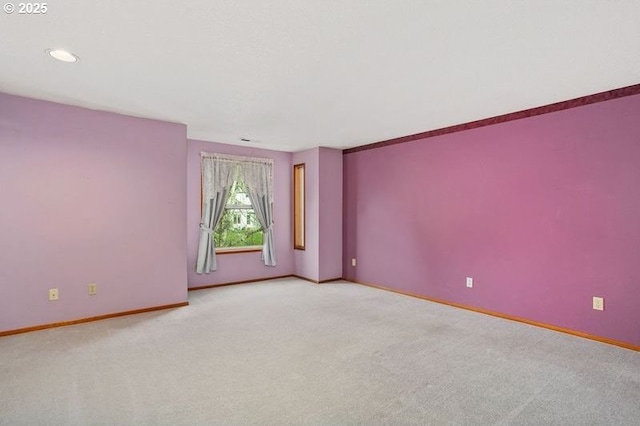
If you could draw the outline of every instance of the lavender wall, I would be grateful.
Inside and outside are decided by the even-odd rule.
[[[299,152],[293,154],[293,164],[305,163],[305,205],[306,209],[305,216],[305,250],[294,250],[295,274],[316,281],[320,280],[319,247],[319,204],[320,200],[319,191],[319,165],[320,157],[318,148],[308,150]]]
[[[342,277],[342,168],[343,156],[341,150],[319,147],[293,154],[293,164],[305,163],[305,179],[306,233],[305,250],[294,250],[295,270],[297,275],[316,281],[335,279]]]
[[[241,281],[294,274],[291,219],[292,209],[291,203],[292,154],[289,153],[194,140],[188,140],[187,177],[187,239],[188,249],[187,258],[189,287],[195,287]],[[218,270],[209,274],[197,275],[195,271],[201,210],[200,165],[200,155],[202,151],[236,155],[270,158],[274,159],[274,225],[276,248],[277,266],[273,267],[265,266],[261,259],[261,254],[257,252],[217,255]]]
[[[0,264],[0,331],[181,302],[187,300],[185,231],[186,126],[125,116],[0,94]],[[48,288],[59,288],[60,300],[53,302],[48,300]],[[98,294],[89,297],[86,286],[94,281],[98,286]]]
[[[342,278],[342,222],[343,210],[342,206],[343,170],[343,155],[341,150],[326,148],[319,148],[319,204],[319,281]]]
[[[372,283],[512,315],[634,344],[640,345],[640,266],[637,259],[640,242],[640,96],[632,96],[577,108],[428,139],[345,155],[344,277]],[[592,296],[605,297],[605,312],[591,310]],[[474,277],[474,289],[465,289],[465,276]],[[359,261],[355,268],[348,263],[353,256]]]

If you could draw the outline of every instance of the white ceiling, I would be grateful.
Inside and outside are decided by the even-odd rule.
[[[52,0],[45,15],[31,16],[0,12],[0,92],[187,124],[189,138],[289,151],[296,151],[317,146],[352,147],[551,103],[640,82],[640,0],[503,0],[469,1],[404,0]],[[44,53],[46,48],[66,48],[82,58],[76,65],[57,62]],[[241,137],[257,140],[252,143],[239,142]]]

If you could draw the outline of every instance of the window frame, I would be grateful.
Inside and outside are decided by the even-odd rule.
[[[306,250],[306,163],[300,163],[293,166],[293,213],[292,217],[293,233],[293,248],[296,250]]]
[[[227,247],[216,247],[215,250],[216,255],[237,254],[245,253],[262,252],[263,246],[261,245],[253,245],[249,246]],[[224,208],[225,210],[230,209],[245,209],[254,211],[255,216],[255,211],[252,205],[249,207],[245,205],[231,204],[226,203]],[[201,192],[200,196],[201,206],[201,211],[204,200],[203,199],[203,188],[202,175],[201,178]],[[215,238],[212,234],[210,238]],[[215,235],[215,229],[214,232]]]

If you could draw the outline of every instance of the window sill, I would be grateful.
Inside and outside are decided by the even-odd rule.
[[[216,250],[216,255],[236,254],[241,253],[262,252],[262,246],[243,246],[245,247],[222,248]]]

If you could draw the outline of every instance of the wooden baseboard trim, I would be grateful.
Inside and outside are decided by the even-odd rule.
[[[294,274],[288,274],[279,276],[262,278],[247,280],[231,282],[216,284],[194,287],[189,288],[188,291],[193,291],[213,288],[241,284],[252,283],[261,281],[265,281],[284,278],[296,278],[307,281],[312,283],[319,284],[333,282],[343,280],[343,278],[341,277],[323,280],[319,281],[298,275]]]
[[[328,279],[322,280],[316,280],[312,279],[302,276],[294,274],[293,273],[292,277],[307,281],[313,283],[317,284],[321,284],[333,282],[342,280],[342,277]]]
[[[262,281],[275,280],[273,279],[289,278],[294,275],[288,274],[289,275],[284,275],[272,277],[260,278],[248,280],[239,281],[223,283],[206,285],[202,286],[188,288],[188,291],[192,291],[208,289],[218,287],[242,284],[251,283]]]
[[[11,335],[24,333],[46,329],[66,326],[102,320],[112,318],[149,312],[153,311],[169,309],[181,307],[190,305],[188,301],[179,303],[152,307],[114,313],[91,317],[73,320],[35,326],[0,332],[0,337]]]
[[[337,277],[339,278],[335,278],[327,279],[319,281],[320,284],[327,283],[335,282],[343,280],[342,279],[342,277]]]
[[[302,276],[294,274],[293,273],[292,277],[307,281],[315,284],[319,284],[320,282],[316,280],[312,279]]]
[[[640,346],[604,337],[593,335],[583,332],[552,325],[502,313],[448,301],[442,299],[434,298],[414,293],[365,282],[342,278],[346,281],[378,289],[408,296],[471,311],[526,324],[551,330],[616,346],[631,350],[640,352]]]

